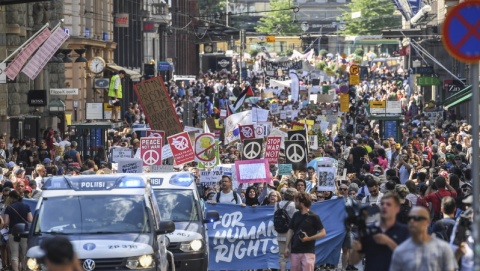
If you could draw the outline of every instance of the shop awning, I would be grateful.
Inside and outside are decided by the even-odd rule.
[[[472,95],[472,88],[470,84],[469,86],[468,86],[456,93],[450,96],[444,100],[444,107],[448,107],[446,108],[452,107],[461,103],[464,102],[468,101]],[[467,96],[468,96],[468,98],[464,98]]]
[[[471,91],[470,93],[457,100],[456,100],[449,104],[445,105],[446,108],[449,108],[454,107],[461,104],[469,101],[472,95]]]
[[[108,63],[107,65],[107,69],[109,69],[118,73],[120,70],[124,70],[128,76],[132,79],[139,79],[143,76],[141,74],[133,70],[117,65],[113,63]]]

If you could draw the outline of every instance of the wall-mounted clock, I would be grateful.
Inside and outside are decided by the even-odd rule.
[[[204,52],[207,53],[212,53],[213,51],[213,46],[210,44],[206,44],[204,47]]]
[[[88,61],[88,67],[91,72],[97,74],[102,72],[105,70],[106,64],[105,60],[101,57],[97,56],[92,58]]]

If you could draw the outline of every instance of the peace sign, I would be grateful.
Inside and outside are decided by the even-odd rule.
[[[291,135],[291,136],[289,140],[296,141],[301,141],[306,142],[306,139],[304,135],[300,134],[296,133],[298,134],[295,134]]]
[[[247,160],[255,159],[259,157],[261,153],[262,147],[260,143],[254,141],[245,145],[243,149],[243,157]]]
[[[157,163],[160,159],[160,155],[157,151],[153,150],[148,150],[144,152],[142,158],[143,162],[148,165],[156,165]]]
[[[297,144],[292,144],[287,148],[286,152],[288,156],[288,159],[293,163],[298,163],[305,159],[305,151],[303,147],[301,145]]]

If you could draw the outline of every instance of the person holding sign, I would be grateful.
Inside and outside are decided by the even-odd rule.
[[[109,88],[108,95],[110,98],[109,104],[110,103],[112,107],[112,119],[111,117],[112,122],[114,122],[118,121],[118,117],[120,110],[121,100],[123,96],[123,93],[121,80],[125,77],[126,73],[124,70],[120,70],[118,74],[111,77]]]
[[[322,238],[326,236],[326,232],[320,219],[320,217],[309,209],[312,203],[311,196],[307,193],[302,191],[295,194],[295,206],[298,211],[293,216],[290,222],[286,238],[285,257],[290,257],[290,263],[291,271],[313,271],[315,267],[315,240]]]

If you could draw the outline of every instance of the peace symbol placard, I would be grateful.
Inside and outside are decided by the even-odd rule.
[[[297,141],[302,141],[306,142],[307,141],[307,137],[306,130],[295,130],[293,131],[288,131],[288,140]]]
[[[288,164],[292,164],[292,168],[295,170],[305,170],[307,165],[307,152],[306,145],[304,141],[296,141],[287,140],[285,143],[286,163]]]
[[[140,139],[140,157],[142,160],[144,166],[161,165],[162,163],[162,156],[163,138],[159,137],[144,137]]]
[[[170,146],[176,163],[178,164],[182,164],[194,161],[195,155],[190,139],[188,132],[181,132],[183,133],[176,134],[172,136],[167,137]]]
[[[242,160],[250,160],[257,159],[261,158],[262,151],[262,147],[263,139],[246,139],[243,144],[242,155]]]

